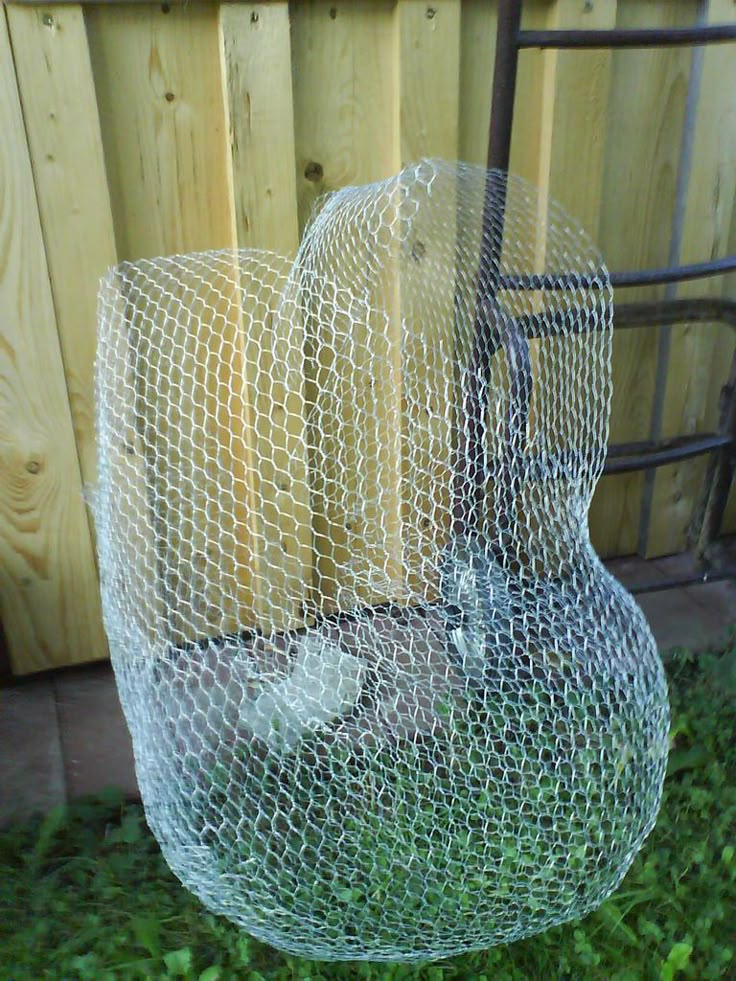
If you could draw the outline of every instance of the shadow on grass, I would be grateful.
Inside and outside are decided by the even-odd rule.
[[[670,762],[661,812],[656,826],[617,893],[592,916],[515,944],[428,965],[323,964],[285,956],[241,933],[229,923],[206,912],[169,872],[145,823],[142,807],[111,791],[0,832],[0,978],[4,981],[35,981],[42,978],[99,981],[142,978],[229,981],[355,979],[438,981],[444,979],[579,981],[666,981],[678,977],[705,981],[736,976],[736,646],[733,642],[726,650],[696,657],[683,650],[667,659],[673,714]]]

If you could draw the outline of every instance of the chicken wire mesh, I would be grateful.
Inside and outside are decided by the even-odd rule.
[[[601,256],[571,219],[521,180],[467,165],[425,161],[384,182],[340,190],[320,203],[294,260],[251,250],[216,252],[121,264],[101,286],[97,386],[99,481],[95,502],[104,617],[148,820],[173,871],[208,907],[283,950],[321,958],[414,960],[441,957],[529,935],[592,910],[617,886],[656,819],[666,762],[669,724],[666,685],[652,636],[635,602],[601,565],[589,542],[586,513],[605,458],[611,385],[612,292]]]

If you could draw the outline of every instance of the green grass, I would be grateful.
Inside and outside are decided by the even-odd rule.
[[[322,732],[302,738],[297,746],[258,757],[251,750],[233,766],[214,768],[196,808],[198,837],[209,848],[213,863],[244,885],[243,905],[251,909],[279,908],[278,927],[267,938],[302,953],[323,939],[349,957],[350,950],[419,951],[440,948],[450,940],[477,942],[468,929],[471,924],[485,943],[507,939],[521,917],[528,932],[539,932],[572,907],[582,912],[595,906],[629,863],[629,850],[650,820],[653,801],[640,801],[640,790],[656,766],[658,788],[662,764],[661,719],[644,732],[628,706],[605,725],[594,713],[607,708],[608,674],[592,671],[588,685],[565,693],[564,716],[550,689],[564,677],[549,675],[550,690],[536,691],[529,702],[489,687],[484,698],[448,699],[437,707],[442,720],[427,741],[367,746],[338,740],[327,742]],[[566,779],[574,776],[576,786],[588,786],[584,807]],[[508,802],[511,789],[524,818]],[[519,880],[531,886],[522,895]]]
[[[661,814],[656,827],[617,893],[596,914],[517,944],[426,966],[321,964],[283,956],[203,910],[167,870],[138,805],[126,804],[114,792],[0,832],[0,981],[34,979],[197,979],[201,981],[371,978],[380,979],[517,979],[629,981],[736,978],[736,646],[722,653],[694,658],[683,651],[668,662],[673,712],[672,751]]]

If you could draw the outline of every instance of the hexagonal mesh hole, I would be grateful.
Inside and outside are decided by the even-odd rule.
[[[425,161],[384,182],[340,191],[321,202],[294,261],[248,249],[125,263],[113,269],[101,285],[97,389],[100,478],[95,501],[105,622],[149,821],[174,872],[206,905],[281,949],[322,958],[418,959],[444,956],[518,938],[587,912],[615,889],[656,819],[666,762],[668,710],[663,670],[646,623],[630,596],[604,571],[588,540],[587,511],[605,458],[611,385],[611,288],[602,259],[579,227],[522,181],[467,165]]]

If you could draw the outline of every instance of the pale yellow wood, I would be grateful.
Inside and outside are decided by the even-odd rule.
[[[618,51],[613,56],[605,155],[604,186],[598,241],[608,266],[613,270],[644,268],[667,264],[687,83],[691,53],[689,48]],[[649,439],[657,355],[657,331],[642,329],[618,333],[614,338],[611,441],[620,442]],[[602,479],[591,509],[591,524],[595,546],[603,555],[630,554],[638,549],[642,477],[641,473]],[[637,3],[621,2],[617,9],[617,27],[683,26],[694,22],[695,4],[689,0],[661,4],[655,0],[643,0]],[[617,290],[615,303],[661,297],[660,287]]]
[[[304,322],[293,295],[278,296],[285,285],[298,244],[298,235],[289,15],[287,2],[270,4],[223,4],[220,13],[223,75],[227,103],[233,173],[233,189],[238,241],[239,246],[272,250],[290,258],[263,260],[271,265],[250,269],[247,260],[241,266],[245,359],[254,429],[254,484],[257,530],[264,582],[260,591],[262,616],[280,628],[300,624],[312,580],[312,541],[304,400]],[[264,316],[258,314],[255,296],[263,289]]]
[[[85,13],[95,77],[118,247],[120,258],[135,259],[202,249],[231,247],[235,241],[226,120],[219,55],[218,11],[213,7],[174,8],[166,15],[156,5],[149,8],[122,7],[92,8]]]
[[[530,127],[529,118],[534,114],[517,103],[517,111],[527,131],[523,141],[517,144],[520,168],[537,188],[540,226],[546,218],[548,203],[553,201],[562,206],[574,222],[595,239],[597,235],[603,182],[604,141],[602,137],[606,130],[611,62],[611,50],[570,51],[551,49],[537,54],[539,59],[530,66],[533,70],[526,82],[530,108],[537,102],[539,114]],[[605,30],[615,26],[617,2],[599,3],[582,8],[576,0],[558,0],[552,5],[537,5],[532,11],[543,28],[556,30],[579,29]],[[539,271],[546,268],[547,244],[543,235],[538,235],[534,244]],[[551,301],[549,297],[538,295],[533,302],[534,306]]]
[[[309,297],[307,385],[316,559],[313,607],[316,611],[395,598],[402,592],[404,577],[401,540],[401,387],[397,361],[400,356],[400,327],[395,314],[395,279],[383,290],[383,308],[347,309],[343,299],[332,309]],[[316,194],[344,186],[379,180],[397,172],[400,163],[398,50],[399,30],[394,5],[390,2],[338,4],[317,2],[292,7],[292,48],[295,110],[296,166],[300,227],[307,222]],[[343,249],[349,249],[349,266],[360,268],[358,245],[346,230],[345,240],[316,263],[320,274],[346,281],[340,266]],[[336,359],[335,344],[350,346],[351,358]],[[379,337],[386,339],[378,353]]]
[[[308,0],[291,8],[294,111],[296,148],[296,172],[300,228],[304,227],[319,194],[348,185],[383,179],[395,172],[399,163],[397,77],[396,55],[398,42],[393,3],[388,0],[357,0],[348,4],[339,4],[325,0]]]
[[[31,160],[17,154],[13,127],[3,126],[0,151],[14,182],[2,195],[0,222],[12,247],[1,251],[5,387],[12,409],[3,424],[2,523],[2,613],[18,671],[104,656],[92,561],[80,492],[63,375],[84,482],[94,478],[90,383],[96,278],[115,257],[110,210],[121,258],[236,244],[293,251],[317,192],[385,177],[406,160],[429,154],[485,161],[497,7],[492,1],[291,4],[291,40],[287,4],[182,4],[163,15],[160,5],[93,5],[84,7],[95,71],[93,88],[79,4],[7,5]],[[189,459],[207,475],[192,497],[178,471],[179,449],[163,416],[156,445],[169,455],[147,462],[142,436],[121,431],[119,466],[127,472],[129,492],[120,507],[142,536],[130,566],[141,579],[153,574],[155,528],[145,508],[156,485],[170,489],[157,520],[167,522],[170,581],[156,584],[150,610],[174,595],[171,629],[178,638],[252,624],[298,624],[312,559],[312,520],[318,536],[319,584],[348,566],[366,583],[372,566],[390,569],[394,585],[363,590],[361,601],[399,596],[412,547],[411,503],[433,508],[432,481],[443,502],[448,476],[444,431],[409,425],[396,316],[410,291],[410,278],[388,284],[389,356],[372,389],[364,371],[355,397],[381,405],[373,430],[359,435],[387,448],[389,487],[378,488],[378,471],[368,475],[370,509],[360,516],[355,486],[346,512],[310,515],[304,446],[305,398],[294,353],[302,350],[301,313],[279,318],[274,297],[260,310],[215,298],[210,307],[223,331],[188,336],[177,353],[175,335],[161,341],[140,384],[151,404],[178,393],[155,379],[154,360],[170,352],[189,388],[181,436],[194,443]],[[611,269],[666,262],[690,49],[619,52],[613,56],[613,90],[605,105],[605,52],[521,53],[511,169],[549,188],[598,238]],[[686,223],[684,260],[734,251],[725,241],[733,195],[733,50],[727,45],[707,49]],[[734,348],[732,334],[698,327],[674,330],[664,421],[667,433],[712,428],[718,391]],[[656,354],[656,330],[616,337],[613,440],[642,439],[649,435]],[[693,23],[695,2],[529,2],[524,4],[524,26],[597,26],[649,26]],[[608,554],[635,551],[639,537],[641,476],[603,480],[593,511],[594,544]],[[681,547],[702,464],[688,462],[657,477],[648,545],[653,554]],[[195,401],[207,410],[206,440],[223,450],[214,473],[194,428]],[[345,460],[357,460],[360,440],[337,428],[324,442]],[[734,20],[729,0],[711,0],[711,21]],[[452,151],[452,110],[460,79],[459,150]],[[23,447],[45,453],[40,473],[27,472]],[[721,288],[714,280],[681,288],[681,296]],[[47,265],[57,314],[57,335],[47,287],[38,287]],[[618,291],[617,302],[661,294],[654,290]],[[239,283],[245,271],[233,260],[224,279]],[[31,164],[47,257],[38,237]],[[736,530],[736,492],[724,527]],[[187,272],[175,292],[180,299],[195,279]],[[376,329],[374,322],[355,328],[356,341]],[[387,533],[378,544],[370,538],[371,522]],[[95,86],[106,155],[100,153]],[[292,360],[274,356],[286,340]],[[349,400],[334,406],[350,422]],[[404,442],[394,444],[396,413]],[[461,63],[452,77],[457,42]],[[410,487],[410,470],[423,476]]]
[[[416,162],[425,157],[438,157],[449,160],[457,160],[459,148],[459,97],[461,0],[442,0],[430,6],[423,0],[398,0],[399,26],[400,110],[401,166]]]
[[[245,311],[240,301],[240,271],[230,252],[176,257],[132,274],[126,291],[136,306],[129,312],[131,356],[134,362],[138,428],[146,463],[151,516],[141,515],[141,522],[155,530],[160,593],[168,615],[170,641],[183,642],[250,627],[264,618],[261,590],[268,588],[261,568],[255,492],[256,461],[254,457],[252,408],[246,383],[244,337],[254,316],[265,319],[267,307]]]
[[[510,150],[510,174],[524,178],[539,192],[538,221],[528,221],[510,213],[513,209],[512,196],[507,202],[507,211],[502,248],[504,255],[510,250],[523,251],[530,248],[537,250],[536,268],[541,271],[544,261],[544,250],[538,234],[548,190],[549,150],[553,120],[550,107],[554,102],[549,95],[555,91],[554,70],[550,71],[550,53],[534,49],[525,49],[519,53],[513,123]],[[554,26],[556,5],[548,0],[532,0],[522,8],[522,27],[526,29],[543,29]],[[483,123],[483,163],[487,155],[489,134],[492,78]],[[500,298],[503,305],[520,312],[518,293]],[[521,303],[529,301],[533,309],[543,298],[527,294]],[[495,36],[490,60],[495,62]],[[478,69],[483,72],[486,64],[481,60]],[[530,272],[528,264],[523,271]]]
[[[435,597],[426,591],[436,564],[436,553],[449,531],[452,478],[453,427],[447,404],[453,390],[455,350],[453,323],[454,316],[456,195],[452,186],[442,186],[443,200],[432,202],[432,226],[420,216],[412,225],[412,240],[397,254],[397,311],[401,317],[403,376],[403,427],[402,476],[404,562],[410,586],[426,599]],[[445,0],[430,7],[422,0],[399,0],[400,131],[402,166],[429,157],[457,160],[459,148],[460,21],[461,5],[457,0]]]
[[[106,652],[91,538],[86,513],[43,241],[6,19],[0,16],[0,341],[0,612],[14,670],[20,674],[104,657]]]
[[[51,0],[54,6],[65,6],[76,5],[81,2],[82,6],[93,4],[97,6],[113,5],[117,6],[126,5],[151,5],[151,0]],[[51,6],[48,0],[3,0],[3,6]],[[194,3],[208,4],[213,0],[164,0],[164,5],[175,5],[180,4],[190,6]],[[271,0],[263,0],[264,4]]]
[[[550,50],[543,53],[539,158],[537,177],[540,217],[546,215],[549,200],[560,204],[574,223],[598,241],[601,203],[604,196],[604,154],[607,129],[612,52],[606,48],[587,51]],[[557,340],[531,342],[535,381],[530,410],[530,431],[551,447],[575,448],[588,439],[580,409],[596,398],[600,401],[590,411],[604,412],[600,392],[589,388],[599,366],[596,362],[597,338],[591,337],[593,351],[585,351],[585,339],[562,338]],[[547,28],[562,30],[579,28],[605,30],[616,26],[616,1],[582,6],[575,0],[559,0],[548,9]],[[536,244],[538,268],[559,269],[562,260],[548,258],[548,242],[542,234]],[[554,536],[559,534],[542,513],[529,521],[535,535],[540,537],[547,529]],[[571,490],[564,480],[546,489],[564,503]],[[532,301],[543,306],[554,306],[558,298],[548,293]],[[530,487],[526,493],[534,500],[534,489]],[[543,420],[544,434],[539,432]]]
[[[495,46],[497,15],[496,4],[483,0],[463,0],[461,7],[461,38],[459,130],[459,158],[469,163],[486,164],[492,85],[495,56]]]
[[[612,54],[607,48],[584,51],[545,51],[545,87],[542,131],[547,141],[541,155],[538,182],[540,189],[548,187],[549,193],[593,238],[597,239],[601,202],[606,190],[603,184],[605,141],[608,119],[611,64]],[[608,30],[616,26],[617,0],[593,3],[588,10],[576,0],[558,0],[550,10],[549,28],[562,29]]]
[[[288,2],[277,2],[269,4],[223,3],[220,12],[224,67],[227,96],[238,246],[269,250],[292,256],[298,247],[298,229],[294,164],[295,159],[289,16]]]
[[[497,21],[497,3],[486,0],[463,0],[461,19],[460,115],[459,136],[460,160],[484,165],[487,160]],[[544,55],[536,49],[524,49],[519,56],[510,165],[511,172],[534,182],[537,178],[540,150]],[[522,9],[522,27],[526,29],[541,29],[547,26],[551,4],[549,0],[527,0]]]
[[[160,500],[156,522],[164,529],[161,588],[169,611],[171,640],[182,641],[250,626],[263,611],[256,590],[263,583],[254,533],[254,473],[252,413],[244,387],[243,323],[237,289],[239,270],[234,258],[207,265],[187,260],[176,270],[167,265],[170,310],[182,309],[176,320],[164,318],[161,304],[134,319],[142,331],[138,354],[140,398],[146,412],[148,475]],[[195,7],[163,13],[160,8],[91,8],[87,17],[118,247],[122,259],[234,246],[236,238],[217,7]]]
[[[539,179],[539,171],[543,150],[544,129],[545,69],[548,60],[546,52],[536,49],[524,49],[519,55],[514,117],[511,145],[510,171],[528,180],[536,186]],[[556,5],[549,0],[533,0],[522,7],[522,27],[529,29],[543,29],[550,26],[550,17]]]
[[[686,263],[703,261],[711,257],[729,254],[729,235],[736,185],[736,59],[732,46],[716,45],[705,49],[701,84],[695,126],[691,176],[688,187],[680,262]],[[727,379],[733,347],[733,331],[700,325],[676,325],[671,331],[662,427],[663,437],[714,430],[718,417],[717,394]],[[665,555],[687,548],[693,510],[701,491],[706,464],[705,458],[698,458],[656,471],[647,541],[647,555]],[[695,297],[718,295],[723,288],[722,280],[716,278],[681,284],[677,295]],[[730,0],[710,0],[707,19],[712,23],[736,23],[736,9]]]
[[[561,261],[548,255],[552,246],[546,237],[549,202],[556,201],[568,212],[572,223],[584,226],[595,238],[603,186],[603,145],[599,134],[605,133],[611,56],[606,50],[568,52],[552,50],[541,52],[521,52],[510,168],[531,182],[538,196],[532,209],[512,192],[507,203],[504,242],[504,268],[522,274],[560,269]],[[578,441],[570,426],[570,408],[593,397],[586,387],[589,376],[584,370],[585,356],[579,341],[564,340],[529,341],[533,380],[527,432],[532,440],[552,450]],[[616,3],[598,4],[587,10],[572,0],[561,0],[554,4],[535,3],[525,10],[524,27],[550,29],[606,29],[615,25]],[[538,551],[543,533],[558,534],[548,514],[538,504],[539,487],[530,482],[523,487],[515,505],[521,517],[516,534],[533,536]],[[508,291],[501,294],[500,301],[512,314],[528,314],[555,303],[557,298],[541,292],[527,293]],[[570,489],[563,481],[554,487],[547,483],[547,493],[555,492],[563,503]],[[565,362],[576,356],[576,369],[564,371]]]
[[[7,11],[34,175],[78,453],[85,484],[95,484],[97,465],[94,424],[94,364],[96,344],[97,290],[100,278],[116,261],[117,256],[94,85],[82,8],[78,5],[46,10],[30,7],[12,7]],[[143,460],[130,426],[132,406],[122,406],[123,388],[115,414],[126,422],[126,430],[107,452],[121,476],[119,486],[127,492],[117,501],[120,522],[127,523],[117,545],[127,542],[126,575],[112,587],[123,592],[134,582],[135,600],[129,605],[141,637],[155,637],[155,614],[160,611],[152,561],[154,534],[146,522],[148,508]],[[121,372],[121,387],[127,381]]]
[[[94,86],[82,10],[78,4],[59,8],[9,7],[8,19],[50,275],[69,398],[83,480],[90,485],[96,481],[93,374],[96,342],[97,286],[101,276],[116,262],[116,250]]]
[[[255,473],[256,527],[263,580],[259,590],[263,621],[279,629],[303,625],[311,594],[313,565],[312,518],[307,443],[307,416],[305,402],[304,319],[297,289],[291,276],[291,259],[284,259],[280,265],[272,256],[266,256],[268,266],[258,267],[244,264],[240,271],[243,289],[260,293],[262,299],[254,309],[246,302],[243,307],[244,348],[249,405],[253,407]]]
[[[515,250],[520,253],[530,248],[536,250],[535,269],[541,271],[544,265],[544,247],[539,235],[549,188],[549,168],[555,85],[555,68],[554,53],[537,49],[525,49],[519,52],[519,58],[510,151],[510,173],[528,181],[539,196],[537,221],[521,219],[510,213],[513,209],[511,200],[507,202],[508,220],[506,224],[502,251]],[[557,24],[556,4],[548,0],[532,0],[522,8],[522,27],[526,29],[547,29]],[[521,313],[520,296],[514,294],[508,297],[501,297],[501,302]],[[528,302],[531,309],[536,309],[543,299],[541,295],[528,294],[521,301],[522,306]],[[535,357],[535,344],[531,343],[532,356]],[[523,272],[531,271],[527,261]],[[488,147],[488,132],[483,146]],[[487,109],[490,116],[490,96]],[[489,118],[484,126],[488,130]],[[532,426],[534,408],[532,402]]]

